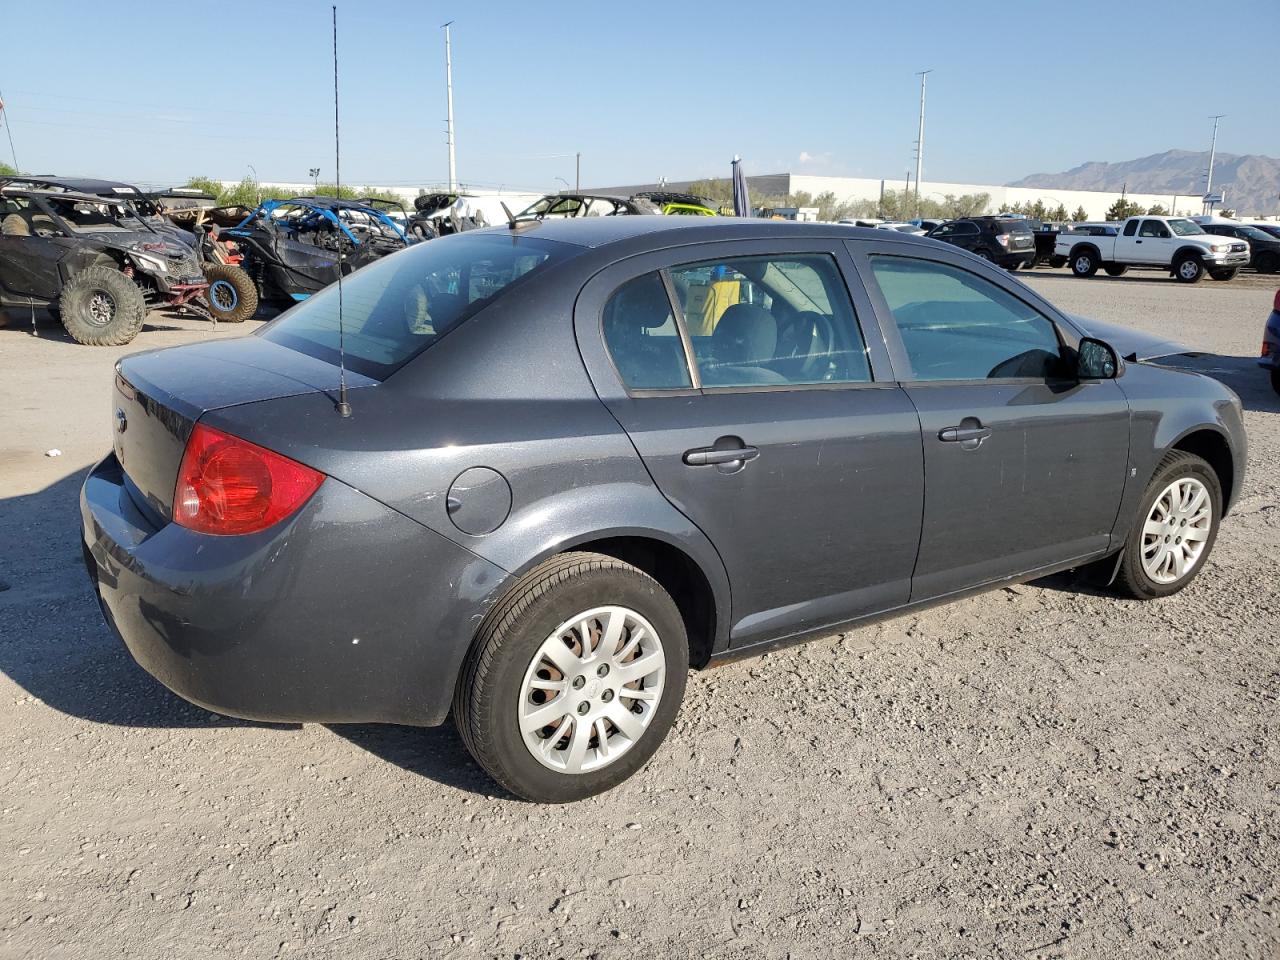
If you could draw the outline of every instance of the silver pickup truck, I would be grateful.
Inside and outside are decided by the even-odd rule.
[[[1208,234],[1197,223],[1183,217],[1135,216],[1124,221],[1109,235],[1098,235],[1099,231],[1074,230],[1060,233],[1055,244],[1054,256],[1065,257],[1073,273],[1080,277],[1091,277],[1101,268],[1110,276],[1122,276],[1130,267],[1166,270],[1180,282],[1195,283],[1207,273],[1213,280],[1232,280],[1239,268],[1251,262],[1248,242]]]

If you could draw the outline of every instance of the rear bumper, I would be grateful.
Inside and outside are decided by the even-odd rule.
[[[264,721],[439,723],[447,716],[457,673],[487,603],[508,576],[502,570],[409,519],[331,478],[293,518],[261,533],[237,538],[201,535],[171,523],[156,527],[139,511],[124,486],[121,469],[113,454],[92,469],[81,490],[81,506],[85,561],[106,620],[140,665],[178,695],[218,713]]]

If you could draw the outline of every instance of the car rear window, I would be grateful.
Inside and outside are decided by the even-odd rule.
[[[998,222],[997,232],[1002,233],[1032,233],[1033,231],[1028,221],[1024,220],[1003,220]]]
[[[381,381],[458,325],[534,275],[577,254],[581,247],[509,234],[505,232],[456,234],[416,245],[374,263],[343,279],[341,294],[345,362],[350,369]],[[339,291],[336,282],[264,327],[260,336],[303,353],[336,364],[339,359]]]

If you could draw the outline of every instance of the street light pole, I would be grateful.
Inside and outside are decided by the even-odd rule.
[[[449,193],[457,192],[456,162],[454,131],[454,119],[451,66],[451,49],[450,26],[453,21],[448,21],[443,27],[445,34],[447,104],[447,130]]]
[[[918,73],[921,79],[918,138],[916,146],[916,166],[915,170],[916,190],[916,202],[917,208],[919,204],[924,142],[927,75],[934,71],[930,69]]]
[[[1219,122],[1226,115],[1215,115],[1209,118],[1214,120],[1213,130],[1211,142],[1211,148],[1206,177],[1206,196],[1212,194],[1213,169],[1216,153],[1216,141]],[[1210,202],[1210,209],[1213,207]]]
[[[575,192],[580,192],[580,175],[581,153],[580,151],[576,153],[575,168]]]

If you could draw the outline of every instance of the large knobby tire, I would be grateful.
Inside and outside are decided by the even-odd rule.
[[[1075,276],[1085,278],[1094,276],[1099,268],[1100,261],[1096,253],[1088,248],[1073,253],[1070,259],[1071,270]]]
[[[1176,450],[1168,453],[1160,462],[1143,497],[1134,525],[1126,541],[1116,581],[1117,588],[1133,597],[1145,600],[1168,596],[1184,588],[1203,568],[1215,542],[1222,512],[1223,494],[1217,475],[1206,461],[1191,453]],[[1200,515],[1199,506],[1207,508],[1207,516]],[[1166,557],[1169,565],[1167,570],[1161,568]]]
[[[471,755],[500,784],[515,795],[537,802],[559,803],[577,800],[611,789],[638,771],[659,747],[680,708],[688,667],[688,646],[683,621],[672,599],[656,581],[635,567],[608,556],[577,552],[559,555],[531,570],[485,617],[459,679],[453,702],[454,720]]]
[[[142,328],[147,312],[146,304],[141,290],[127,277],[114,267],[96,266],[87,268],[72,278],[64,287],[59,300],[59,309],[62,324],[72,338],[81,344],[107,346],[122,345],[131,342]]]
[[[1180,258],[1173,266],[1173,275],[1180,282],[1192,284],[1199,282],[1205,274],[1205,269],[1201,260],[1195,255]]]
[[[1215,281],[1229,281],[1235,278],[1239,268],[1225,268],[1210,271],[1210,278]]]
[[[1127,265],[1119,264],[1107,264],[1104,269],[1108,276],[1115,277],[1120,277],[1126,274],[1129,268]]]
[[[258,293],[256,285],[246,271],[233,264],[207,263],[203,265],[204,278],[211,284],[205,298],[207,305],[217,322],[240,323],[254,316],[258,307]]]

